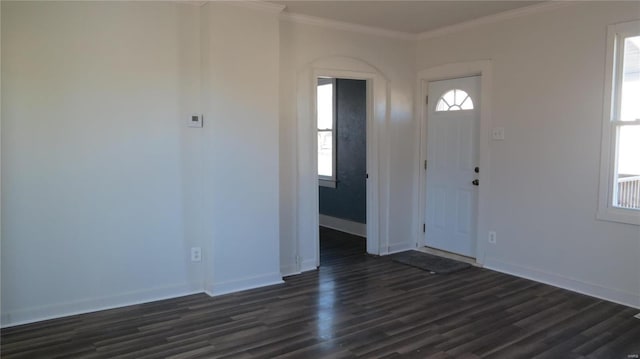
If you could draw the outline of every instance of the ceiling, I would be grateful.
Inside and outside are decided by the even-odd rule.
[[[541,3],[540,1],[401,1],[299,1],[270,1],[286,6],[284,12],[304,15],[344,22],[415,34],[421,33],[491,15],[506,11]]]

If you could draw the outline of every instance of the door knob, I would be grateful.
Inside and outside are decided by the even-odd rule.
[[[479,167],[475,167],[474,170],[475,173],[479,173]]]
[[[472,184],[476,186],[480,185],[479,184],[479,180],[477,179],[476,179],[472,181]]]

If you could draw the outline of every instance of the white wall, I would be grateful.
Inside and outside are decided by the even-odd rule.
[[[215,294],[280,282],[279,261],[278,79],[279,59],[278,14],[219,3],[202,6],[172,3],[41,2],[2,2],[2,326],[205,291]],[[204,113],[204,129],[186,128],[186,122],[192,113]],[[190,262],[190,247],[203,247],[203,262]]]
[[[202,26],[206,53],[203,57],[204,78],[203,103],[205,123],[201,150],[204,155],[203,175],[205,186],[203,211],[206,237],[212,239],[208,253],[206,289],[209,293],[218,294],[256,286],[281,282],[279,263],[279,220],[278,117],[279,45],[277,13],[217,3],[209,3],[202,8]]]
[[[380,146],[380,184],[381,190],[380,207],[384,209],[384,217],[380,224],[383,240],[389,239],[389,247],[394,250],[412,247],[415,241],[414,220],[411,214],[415,205],[413,193],[416,157],[414,135],[415,125],[413,117],[413,90],[415,81],[414,62],[414,42],[406,40],[332,29],[324,27],[283,20],[280,24],[281,53],[280,58],[281,83],[280,118],[280,187],[281,269],[284,274],[295,273],[315,262],[314,251],[308,248],[314,245],[312,234],[298,238],[296,224],[301,209],[297,207],[297,178],[299,170],[297,166],[297,141],[305,141],[297,137],[296,116],[298,76],[311,69],[312,62],[324,58],[352,58],[368,64],[377,69],[388,81],[388,102],[389,115]],[[299,255],[301,266],[296,266],[295,258]]]
[[[188,250],[191,245],[184,232],[181,163],[181,126],[197,95],[191,83],[198,74],[197,62],[198,20],[196,7],[165,3],[56,3],[2,2],[2,321],[3,325],[188,293],[201,290],[198,265],[190,264]]]
[[[640,6],[637,2],[617,3],[608,2],[573,5],[551,11],[503,21],[419,42],[416,65],[419,70],[449,63],[489,59],[493,60],[492,125],[505,127],[506,140],[490,142],[490,162],[488,186],[489,196],[488,227],[497,230],[497,246],[487,246],[486,267],[521,275],[638,307],[640,303],[640,227],[596,220],[602,118],[606,25],[638,18]]]

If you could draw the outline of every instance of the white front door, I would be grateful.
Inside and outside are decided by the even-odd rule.
[[[479,162],[478,147],[478,139],[480,112],[480,76],[429,82],[428,93],[427,123],[426,211],[425,246],[447,251],[475,258],[476,240],[477,196],[478,176],[477,171],[482,170],[477,168]]]

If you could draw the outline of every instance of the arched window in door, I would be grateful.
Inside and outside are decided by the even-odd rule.
[[[474,109],[473,102],[468,93],[463,90],[459,89],[454,89],[447,92],[438,100],[435,112],[457,111],[462,110],[470,110]]]

